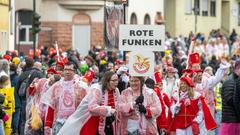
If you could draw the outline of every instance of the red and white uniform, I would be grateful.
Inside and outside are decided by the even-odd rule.
[[[187,97],[184,98],[180,97],[180,109],[176,113],[175,109],[178,99],[178,95],[179,94],[175,93],[172,100],[172,104],[170,109],[171,111],[168,118],[169,118],[168,123],[169,121],[169,131],[177,132],[176,133],[176,135],[192,135],[193,133],[193,124],[195,121],[198,125],[199,130],[200,128],[200,135],[204,135],[208,133],[206,131],[215,129],[217,126],[216,122],[215,122],[205,101],[201,94],[195,91],[194,94],[194,98],[190,99]],[[174,118],[171,114],[175,114]]]
[[[47,105],[48,107],[47,115],[46,117],[45,126],[50,127],[52,127],[54,123],[55,122],[59,120],[64,121],[73,113],[74,113],[77,107],[86,94],[85,93],[86,90],[81,86],[80,82],[75,81],[74,79],[70,81],[64,81],[64,79],[61,79],[61,80],[55,83],[43,96],[41,100],[41,102]]]
[[[223,78],[226,71],[229,67],[230,66],[227,62],[226,64],[220,64],[220,66],[214,76],[209,75],[207,72],[204,72],[202,76],[202,81],[199,85],[197,82],[195,89],[204,97],[206,102],[210,109],[212,116],[214,116],[215,108],[215,97],[214,88],[222,79]]]
[[[118,111],[118,103],[120,94],[117,88],[113,91],[105,91],[105,93],[103,93],[101,89],[101,85],[97,84],[95,84],[89,89],[90,91],[82,101],[80,106],[77,109],[68,119],[58,133],[58,135],[68,135],[66,134],[73,135],[95,135],[98,129],[99,134],[101,135],[105,135],[104,130],[106,117],[111,115],[111,109],[114,108]],[[112,124],[114,132],[114,135],[117,135],[119,118],[118,119],[118,114],[117,112],[116,119]]]

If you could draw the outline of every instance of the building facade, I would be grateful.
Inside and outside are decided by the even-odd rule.
[[[41,0],[43,1],[36,0],[36,12],[41,16],[40,20],[41,22],[41,30],[37,36],[37,47],[44,46],[53,47],[56,40],[59,46],[65,50],[72,48],[78,49],[81,54],[86,55],[91,46],[99,45],[103,46],[103,31],[104,27],[103,23],[104,5],[104,0],[98,0],[94,1],[90,0]],[[15,1],[16,13],[16,31],[16,44],[15,48],[19,48],[25,52],[30,48],[32,48],[33,43],[31,30],[32,28],[32,22],[31,18],[33,11],[33,0],[21,0],[21,1]]]
[[[177,36],[181,35],[188,36],[189,32],[191,31],[196,33],[200,32],[205,33],[207,36],[211,30],[214,29],[220,29],[226,34],[227,34],[231,33],[232,29],[236,29],[237,32],[240,33],[240,10],[239,5],[240,7],[240,1],[238,0],[165,0],[165,7],[166,31],[168,31],[173,36]]]
[[[9,18],[9,0],[0,0],[0,54],[2,54],[7,50],[9,49],[9,25],[10,27]]]
[[[130,0],[128,1],[127,16],[127,23],[130,24],[149,24],[153,25],[158,24],[163,24],[164,22],[164,16],[163,18],[164,10],[164,0],[151,0],[151,2],[150,2],[146,0]]]

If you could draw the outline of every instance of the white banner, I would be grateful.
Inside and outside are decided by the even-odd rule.
[[[154,70],[154,54],[153,52],[137,51],[133,51],[135,52],[130,52],[129,63],[129,72],[131,76],[153,76]]]
[[[119,34],[119,50],[126,51],[143,51],[141,50],[148,51],[164,51],[165,31],[165,27],[162,25],[120,25]]]

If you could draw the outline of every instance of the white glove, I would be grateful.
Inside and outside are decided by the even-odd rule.
[[[220,69],[227,69],[232,65],[226,61],[222,61],[220,65]]]
[[[121,77],[123,82],[128,83],[129,81],[129,76],[128,76],[125,74],[124,73]]]
[[[121,66],[117,71],[118,76],[119,75],[123,73],[128,71],[128,68],[125,66]]]
[[[175,104],[170,107],[171,114],[172,112],[172,117],[173,117],[177,114],[179,113],[180,109],[180,104],[178,103]]]

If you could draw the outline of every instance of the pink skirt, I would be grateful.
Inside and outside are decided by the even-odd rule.
[[[240,123],[221,123],[221,125],[219,135],[240,135]]]

